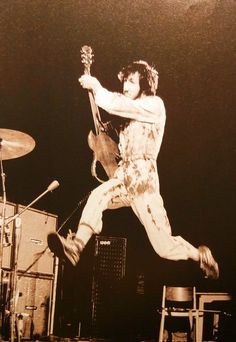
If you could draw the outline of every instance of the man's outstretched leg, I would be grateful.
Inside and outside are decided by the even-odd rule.
[[[199,257],[200,267],[204,273],[206,278],[208,278],[217,279],[219,276],[219,269],[218,264],[215,260],[210,250],[207,246],[199,246],[198,249],[199,253]]]
[[[199,246],[198,249],[180,236],[173,236],[171,233],[171,227],[160,194],[156,193],[153,195],[146,193],[135,198],[132,204],[132,208],[135,213],[145,228],[149,239],[154,249],[159,256],[166,259],[177,261],[191,259],[198,263],[206,278],[218,279],[219,275],[219,268],[210,250],[207,246]]]

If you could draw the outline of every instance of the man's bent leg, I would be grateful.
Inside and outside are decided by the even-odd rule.
[[[73,238],[67,237],[67,240],[63,237],[56,233],[52,233],[48,235],[48,245],[51,251],[60,258],[68,259],[75,266],[79,260],[80,254],[89,240],[93,234],[99,234],[102,229],[102,219],[103,211],[110,207],[109,204],[114,198],[119,198],[119,196],[125,195],[125,190],[121,182],[117,179],[111,179],[102,184],[92,191],[84,208],[81,217],[78,227],[77,231]],[[121,204],[119,207],[123,206]]]
[[[54,232],[49,234],[47,238],[48,244],[49,249],[57,256],[61,259],[68,259],[74,266],[78,263],[80,256],[80,254],[84,247],[84,242],[79,239],[78,239],[74,236],[72,237],[69,233],[67,237],[68,238],[65,238],[57,233]]]
[[[82,213],[81,217],[76,234],[76,238],[82,241],[85,246],[93,234],[100,234],[102,229],[102,218],[103,212],[107,209],[115,209],[120,208],[125,206],[129,206],[129,202],[127,198],[127,194],[125,189],[122,183],[117,179],[111,179],[105,183],[104,183],[97,188],[92,192],[84,209]]]

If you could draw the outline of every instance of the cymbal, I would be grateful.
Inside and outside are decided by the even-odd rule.
[[[33,138],[27,134],[23,133],[23,132],[7,129],[1,129],[0,127],[0,159],[3,160],[7,160],[17,158],[29,153],[33,150],[35,146],[35,142]]]

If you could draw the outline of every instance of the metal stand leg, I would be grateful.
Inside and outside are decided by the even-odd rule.
[[[20,332],[18,328],[19,326],[19,322],[16,311],[17,299],[18,299],[17,292],[17,271],[18,257],[18,253],[21,235],[21,220],[22,219],[18,218],[15,221],[15,226],[14,247],[14,257],[13,259],[14,261],[12,273],[12,297],[10,302],[11,304],[10,308],[11,322],[10,331],[11,329],[11,342],[14,342],[15,336],[14,337],[16,329],[17,330],[18,342],[20,339]]]
[[[1,155],[0,153],[0,158],[1,176],[2,182],[3,198],[3,202],[2,211],[0,215],[0,307],[0,341],[2,341],[3,325],[4,314],[5,310],[4,297],[4,292],[3,273],[2,265],[3,259],[3,244],[5,231],[5,227],[6,207],[6,197],[5,178],[6,176],[3,170],[3,165]],[[0,151],[1,153],[1,148]]]

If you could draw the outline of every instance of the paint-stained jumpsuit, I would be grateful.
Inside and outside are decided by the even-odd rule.
[[[119,93],[114,93],[102,88],[96,93],[95,98],[96,104],[107,112],[111,114],[130,119],[129,123],[125,127],[119,134],[119,148],[121,160],[115,173],[114,177],[103,183],[92,191],[85,206],[81,217],[76,235],[81,238],[79,231],[81,226],[85,226],[90,227],[94,234],[99,234],[102,230],[102,219],[103,211],[107,209],[112,209],[124,206],[130,206],[144,227],[146,231],[151,244],[158,255],[164,258],[172,260],[184,260],[189,258],[192,253],[195,253],[195,247],[179,236],[172,236],[170,225],[160,192],[156,160],[159,152],[163,136],[166,117],[164,104],[160,97],[156,96],[146,96],[133,100]]]

